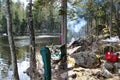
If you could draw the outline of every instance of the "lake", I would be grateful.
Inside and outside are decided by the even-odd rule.
[[[30,41],[29,36],[16,36],[18,37],[14,37],[15,44],[16,48],[18,65],[19,75],[21,80],[29,80],[29,77],[25,74],[23,72],[29,65],[29,52],[30,54],[29,49]],[[8,41],[7,36],[4,36],[0,37],[0,80],[12,80],[9,78],[12,78],[11,61],[11,57]],[[36,47],[36,52],[39,53],[41,47],[43,47],[48,45],[48,46],[52,44],[54,45],[58,44],[56,45],[60,44],[59,39],[59,37],[58,36],[46,35],[40,35],[42,36],[37,36],[35,37]],[[24,64],[24,68],[23,66]]]

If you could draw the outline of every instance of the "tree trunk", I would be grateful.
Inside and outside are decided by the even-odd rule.
[[[112,11],[113,4],[113,0],[111,0],[110,5],[110,36],[112,36],[112,13],[113,9]]]
[[[62,64],[63,69],[66,69],[67,67],[67,49],[66,51],[67,47],[67,0],[61,0],[61,9],[63,13],[61,16],[61,26],[62,40],[62,45],[64,45],[64,49],[63,47],[62,49],[64,56],[63,58],[62,56],[61,66]]]
[[[66,44],[67,42],[67,0],[62,0],[61,4],[62,2],[62,8],[63,14],[61,16],[62,20],[61,18],[61,28],[62,38],[63,36],[62,40],[62,44]]]
[[[118,28],[117,31],[119,33],[117,33],[120,38],[120,32],[119,34],[120,30],[119,28],[120,20],[120,12],[119,14],[120,9],[119,8],[120,4],[117,2],[116,6],[117,5],[116,7],[115,18],[116,27]]]
[[[30,76],[31,80],[35,80],[36,76],[35,74],[36,72],[36,60],[35,47],[35,38],[33,26],[32,12],[32,0],[29,1],[28,10],[28,25],[30,38],[30,68],[32,72],[30,73],[31,75]]]
[[[12,30],[12,19],[10,7],[10,0],[6,0],[6,11],[7,25],[8,39],[10,47],[11,54],[12,60],[13,76],[15,80],[19,80],[18,71],[17,64],[17,60],[15,48],[13,37]]]

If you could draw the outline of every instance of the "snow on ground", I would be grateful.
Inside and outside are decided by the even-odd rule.
[[[20,63],[18,63],[18,71],[20,80],[30,80],[29,76],[26,75],[28,74],[24,73],[25,70],[26,72],[26,70],[29,66],[29,62],[27,61],[23,61]],[[1,80],[13,80],[13,75],[12,77],[13,71],[9,70],[8,73],[8,77],[0,79]]]
[[[23,73],[25,70],[26,72],[26,70],[29,66],[29,62],[27,61],[23,61],[20,63],[18,63],[18,69],[20,80],[30,80],[29,76],[26,75],[28,74]]]
[[[116,37],[111,37],[104,40],[101,41],[108,42],[120,42],[120,40],[118,36],[114,36]]]

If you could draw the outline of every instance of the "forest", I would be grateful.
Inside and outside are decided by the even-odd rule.
[[[120,78],[120,39],[119,41],[120,35],[120,0],[32,0],[24,1],[27,3],[25,3],[20,0],[0,0],[0,38],[7,36],[11,55],[11,61],[13,73],[13,76],[14,80],[20,80],[19,70],[18,68],[17,61],[17,57],[15,41],[16,36],[21,38],[25,36],[25,38],[29,36],[30,45],[29,46],[29,51],[30,65],[28,69],[23,73],[27,74],[30,78],[32,80],[68,80],[66,79],[73,80],[119,80]],[[36,36],[40,36],[43,35],[49,35],[56,36],[60,39],[58,44],[54,44],[52,41],[48,47],[50,51],[51,55],[49,56],[51,56],[50,60],[47,60],[48,64],[43,61],[44,63],[44,68],[42,63],[39,63],[43,60],[41,59],[37,59],[38,56],[36,50]],[[47,54],[47,58],[49,59],[49,57]],[[46,67],[45,69],[45,65],[49,65]],[[41,69],[41,66],[38,65],[42,65]]]
[[[119,35],[119,0],[113,0],[112,5],[112,10],[111,12],[110,7],[111,5],[109,0],[106,1],[102,0],[73,0],[75,1],[68,0],[67,3],[68,1],[67,17],[68,21],[78,20],[78,18],[84,18],[87,23],[86,26],[86,36],[89,32],[93,32],[91,34],[97,33],[94,35],[96,36],[100,34],[106,34],[106,36],[109,36],[110,34],[110,28],[109,26],[111,25],[110,21],[111,17],[112,17],[112,25],[111,30],[112,28],[111,35]],[[60,0],[56,1],[50,1],[50,4],[48,0],[47,1],[43,1],[35,0],[34,3],[32,12],[33,18],[33,24],[35,31],[35,33],[60,33],[60,27],[61,23],[60,22],[61,20],[60,15],[64,14],[64,12],[62,12],[61,7]],[[25,4],[20,2],[19,0],[16,2],[11,2],[11,6],[13,26],[13,31],[14,35],[26,35],[28,31],[27,24],[28,12],[27,5],[25,8]],[[1,0],[0,5],[0,15],[1,13],[0,20],[1,20],[0,25],[0,30],[1,36],[3,33],[7,33],[7,28],[5,14],[5,1],[3,0]],[[112,14],[112,16],[111,16],[110,15]],[[75,25],[78,23],[74,24]],[[68,28],[69,30],[69,25]],[[69,7],[70,5],[70,9]],[[78,22],[79,24],[79,21]]]

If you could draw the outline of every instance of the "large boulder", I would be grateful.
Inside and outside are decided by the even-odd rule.
[[[100,61],[100,60],[96,55],[95,53],[84,52],[80,52],[72,55],[70,56],[73,57],[75,60],[76,64],[82,67],[89,68],[95,68],[99,66],[101,62]]]

